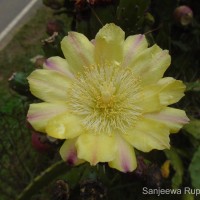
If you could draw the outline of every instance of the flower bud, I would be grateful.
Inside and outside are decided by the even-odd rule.
[[[36,68],[42,68],[44,63],[46,60],[46,58],[42,55],[36,55],[36,56],[30,59],[30,61],[34,64]]]
[[[152,165],[149,165],[146,171],[146,184],[150,187],[157,188],[161,186],[162,184],[162,180],[163,182],[161,171],[159,167],[155,164],[150,164]]]
[[[51,34],[52,36],[54,32],[60,32],[62,30],[62,26],[60,21],[58,20],[52,20],[48,21],[48,22],[46,26],[46,33],[51,36]]]
[[[145,23],[150,26],[152,26],[155,22],[155,20],[152,14],[148,12],[145,14],[145,18],[143,19],[145,19]]]
[[[55,200],[68,200],[70,196],[70,189],[69,185],[66,181],[62,180],[57,180],[55,184],[53,198]]]
[[[32,133],[31,142],[34,149],[41,153],[47,152],[51,147],[49,143],[48,144],[46,136],[38,133],[34,131],[32,131]]]
[[[42,46],[45,53],[45,57],[58,56],[63,57],[63,54],[60,47],[61,36],[63,35],[59,34],[57,33],[59,32],[54,32],[53,35],[43,40],[42,41]]]
[[[106,197],[106,189],[102,183],[96,180],[88,179],[90,180],[85,180],[80,183],[80,199],[83,200],[87,200],[85,199],[89,200],[100,199],[98,200],[103,199],[107,198]]]
[[[137,158],[137,162],[138,164],[136,170],[134,172],[135,175],[140,178],[144,178],[146,170],[147,170],[148,166],[145,162],[143,157],[139,156]]]
[[[15,74],[14,72],[8,80],[9,82],[9,87],[16,92],[21,95],[30,96],[32,96],[29,90],[29,87],[27,79],[26,80],[27,74],[23,72],[15,72]]]
[[[174,14],[174,19],[183,26],[187,26],[187,25],[191,24],[191,23],[193,19],[193,12],[190,7],[183,5],[184,6],[180,6],[175,9]]]

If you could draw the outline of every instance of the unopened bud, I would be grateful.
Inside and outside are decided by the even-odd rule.
[[[90,180],[85,180],[80,183],[80,199],[83,200],[91,200],[98,199],[98,200],[102,199],[106,199],[106,190],[102,183],[96,180],[92,180],[88,179]]]
[[[62,30],[62,26],[61,21],[57,20],[52,20],[48,21],[48,22],[46,26],[46,33],[51,36],[51,34],[52,36],[54,32],[60,32]]]
[[[13,73],[9,79],[8,78],[10,88],[17,92],[18,94],[28,96],[32,96],[29,90],[29,87],[27,79],[27,74],[23,72],[17,72]]]
[[[184,6],[180,6],[175,9],[174,14],[174,18],[176,21],[177,22],[184,26],[186,26],[190,24],[191,24],[191,23],[193,19],[193,12],[191,8],[187,6],[183,5]]]
[[[53,35],[43,40],[42,41],[43,46],[42,46],[45,53],[45,57],[58,56],[63,57],[63,54],[60,47],[60,43],[62,39],[62,35],[60,34],[59,36],[58,32],[54,32]]]
[[[67,182],[63,180],[57,180],[55,185],[54,190],[53,199],[56,200],[68,200],[70,196],[70,188]]]
[[[34,64],[36,68],[42,68],[43,67],[43,63],[47,60],[46,59],[43,55],[38,55],[34,57],[29,60]]]
[[[41,153],[47,152],[51,147],[47,140],[46,136],[41,134],[34,131],[32,131],[32,133],[31,142],[34,149]]]

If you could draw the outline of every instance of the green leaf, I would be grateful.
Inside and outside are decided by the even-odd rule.
[[[196,139],[200,139],[200,120],[198,120],[194,119],[196,120],[191,120],[190,123],[184,126],[184,129],[189,133]]]
[[[200,172],[200,146],[197,151],[195,153],[190,164],[189,169],[191,179],[193,187],[196,188],[200,188],[200,180],[199,176]]]
[[[171,162],[172,166],[175,171],[175,173],[172,179],[172,188],[179,188],[179,187],[182,183],[182,179],[184,171],[184,169],[182,161],[180,157],[176,151],[172,148],[173,149],[167,150],[164,151],[167,157]]]

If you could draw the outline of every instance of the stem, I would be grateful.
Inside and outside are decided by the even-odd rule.
[[[103,28],[104,25],[101,20],[98,16],[93,8],[89,5],[90,8],[92,12],[97,19],[98,22],[99,20],[99,22],[102,26]]]
[[[39,191],[56,178],[62,174],[66,172],[71,169],[71,167],[66,165],[67,164],[62,161],[60,161],[56,163],[48,168],[44,171],[31,182],[18,197],[17,200],[27,200],[35,194],[38,194]]]

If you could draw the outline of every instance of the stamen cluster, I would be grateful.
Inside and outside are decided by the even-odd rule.
[[[87,67],[83,73],[78,75],[72,85],[70,92],[69,109],[74,113],[82,117],[83,124],[86,129],[93,130],[93,132],[98,133],[105,132],[109,134],[113,133],[115,131],[119,130],[126,133],[127,128],[134,125],[134,123],[141,114],[142,109],[135,105],[135,101],[141,96],[140,83],[140,79],[134,75],[134,74],[130,69],[121,67],[121,66],[114,64],[105,64],[105,66],[101,66],[99,65]]]

